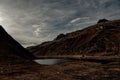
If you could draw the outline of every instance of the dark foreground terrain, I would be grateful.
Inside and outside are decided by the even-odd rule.
[[[116,19],[116,21],[106,21],[101,23],[101,22],[91,27],[89,27],[85,29],[71,33],[69,33],[64,36],[63,35],[59,37],[59,35],[55,40],[45,43],[44,43],[35,47],[30,47],[29,50],[37,57],[32,56],[34,55],[25,49],[16,41],[0,26],[0,80],[120,80],[120,37],[119,39],[120,33],[120,21]],[[52,65],[42,65],[38,64],[33,61],[36,57],[41,58],[49,58],[53,57],[58,58],[65,58],[74,59],[75,61]],[[60,51],[65,53],[64,51],[66,51],[66,53],[67,54],[58,55]],[[73,53],[68,50],[69,48],[73,48],[72,51],[75,52]],[[68,52],[64,49],[64,45],[67,48]],[[81,53],[79,52],[78,47],[80,49]],[[73,50],[74,48],[75,46],[76,50]],[[78,52],[79,53],[73,54],[76,52]],[[45,53],[44,57],[43,53]]]
[[[14,66],[9,66],[13,72],[5,73],[0,74],[0,79],[3,80],[120,80],[120,62],[113,62],[105,64],[98,63],[94,62],[84,62],[80,61],[78,62],[74,62],[66,63],[58,65],[44,66],[27,65],[30,66],[26,68],[26,67],[23,66],[23,65],[19,68],[18,69],[19,65],[15,65],[16,68],[11,68]],[[2,68],[1,72],[3,70]],[[5,70],[7,70],[6,68]]]

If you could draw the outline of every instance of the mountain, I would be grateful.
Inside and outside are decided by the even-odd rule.
[[[104,19],[100,20],[99,19],[98,23],[92,26],[90,26],[82,30],[80,30],[73,32],[65,34],[61,34],[59,35],[52,41],[45,42],[41,44],[36,46],[28,47],[28,50],[34,54],[36,56],[51,55],[49,56],[56,55],[87,55],[101,56],[120,55],[120,36],[120,20],[115,20],[111,21]]]
[[[3,55],[7,56],[11,57],[9,56],[14,57],[22,57],[27,59],[31,59],[31,60],[35,58],[31,53],[24,48],[14,39],[4,30],[2,26],[0,26],[0,45],[1,43],[0,48],[0,54],[1,52],[0,56],[5,56]]]
[[[14,80],[13,77],[17,75],[25,75],[28,71],[29,73],[34,71],[31,71],[35,69],[33,68],[34,66],[36,70],[37,63],[36,63],[32,61],[35,57],[28,51],[24,48],[15,40],[4,30],[2,26],[0,26],[0,79],[3,80]],[[13,76],[10,76],[11,75]]]

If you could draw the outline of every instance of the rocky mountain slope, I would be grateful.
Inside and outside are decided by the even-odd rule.
[[[97,56],[120,55],[120,20],[109,21],[104,19],[103,20],[99,20],[98,23],[92,26],[90,26],[82,30],[80,30],[73,32],[65,34],[61,34],[56,37],[58,38],[56,38],[52,41],[45,42],[39,45],[30,47],[27,49],[31,52],[36,56],[42,56],[63,55],[82,55]]]

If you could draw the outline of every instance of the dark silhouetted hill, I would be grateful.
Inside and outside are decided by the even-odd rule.
[[[15,40],[4,30],[2,26],[0,26],[0,56],[5,56],[3,55],[11,57],[9,56],[11,56],[15,57],[13,56],[21,58],[31,59],[31,60],[35,58],[33,55],[30,55],[32,54],[25,49]]]
[[[2,80],[6,79],[5,80],[13,79],[12,77],[13,77],[16,75],[23,75],[27,72],[33,72],[31,71],[35,69],[32,67],[36,67],[37,64],[36,63],[32,61],[35,57],[29,52],[25,49],[15,40],[4,30],[2,26],[0,26],[0,79]],[[10,76],[11,75],[13,76],[10,78],[9,78]],[[2,77],[4,76],[5,78],[3,79]]]

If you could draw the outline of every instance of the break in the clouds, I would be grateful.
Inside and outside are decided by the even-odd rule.
[[[87,27],[89,25],[96,23],[98,19],[106,18],[109,19],[120,19],[120,0],[0,0],[0,24],[3,25],[6,30],[18,41],[24,46],[34,45],[39,44],[44,41],[52,40],[54,38],[60,33],[66,33]]]

